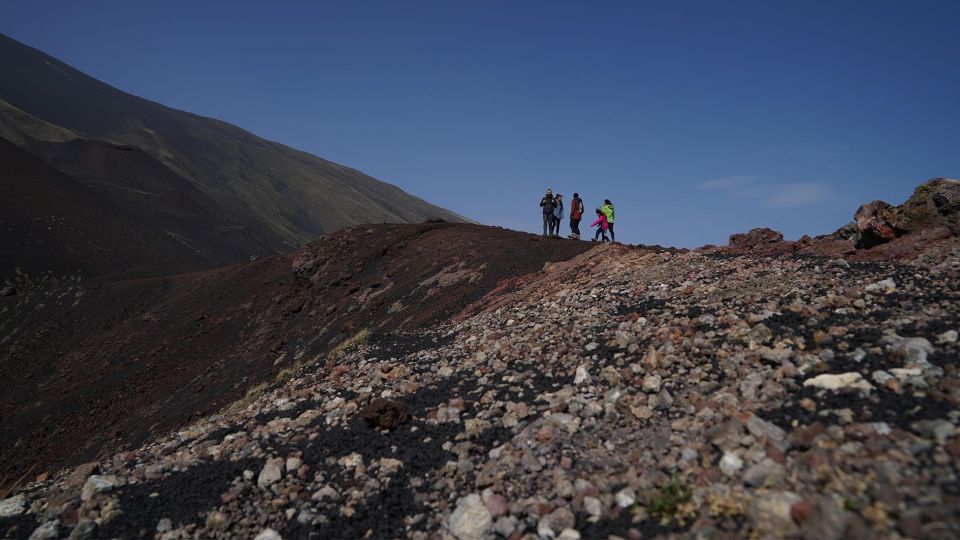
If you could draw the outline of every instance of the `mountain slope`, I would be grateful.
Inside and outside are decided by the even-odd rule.
[[[445,320],[510,278],[542,269],[546,263],[568,259],[591,248],[590,243],[565,241],[470,224],[427,223],[414,225],[374,225],[354,227],[323,237],[294,253],[210,270],[160,278],[100,283],[89,280],[22,291],[16,296],[0,298],[0,448],[9,449],[0,465],[0,488],[31,463],[46,468],[95,458],[101,450],[123,444],[140,444],[150,433],[175,427],[201,414],[209,414],[243,396],[247,390],[301,365],[325,363],[328,351],[364,330],[379,334],[434,325]]]
[[[0,96],[0,100],[41,121],[86,138],[138,147],[217,202],[235,223],[269,231],[275,252],[305,243],[326,232],[353,224],[387,222],[418,222],[431,217],[457,222],[465,219],[360,172],[256,136],[228,123],[180,111],[134,96],[102,83],[39,51],[0,34]],[[6,123],[17,122],[8,116]],[[63,132],[55,134],[62,140]]]
[[[78,275],[126,277],[185,271],[210,264],[199,253],[171,235],[162,233],[142,224],[141,219],[125,209],[106,201],[97,193],[4,139],[0,138],[0,163],[4,164],[0,178],[0,257],[0,276],[7,279],[17,276],[23,286],[42,276],[61,277]]]

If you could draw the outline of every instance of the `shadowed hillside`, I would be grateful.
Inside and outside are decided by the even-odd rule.
[[[139,215],[145,224],[179,238],[210,266],[241,260],[248,256],[285,252],[330,231],[361,223],[417,223],[426,219],[465,220],[461,217],[360,172],[256,136],[227,123],[170,108],[123,92],[96,80],[43,53],[0,35],[0,126],[0,136],[49,162],[62,172],[82,182],[109,201]]]
[[[160,273],[181,272],[211,264],[195,251],[174,237],[146,226],[136,214],[106,200],[94,191],[5,140],[0,139],[0,163],[4,164],[0,178],[0,190],[3,194],[0,210],[0,276],[13,280],[22,288],[39,279],[57,279],[96,275],[131,276]]]

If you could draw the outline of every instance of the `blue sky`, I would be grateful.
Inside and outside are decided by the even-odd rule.
[[[178,108],[230,121],[257,134],[359,169],[483,223],[536,232],[540,227],[538,200],[546,186],[568,195],[579,190],[590,207],[609,197],[616,204],[618,240],[690,247],[726,241],[728,235],[762,225],[782,230],[788,238],[831,232],[849,220],[859,204],[876,198],[901,203],[921,181],[937,176],[960,177],[960,2],[815,2],[674,1],[670,2],[419,2],[97,2],[7,0],[0,30],[123,90]]]

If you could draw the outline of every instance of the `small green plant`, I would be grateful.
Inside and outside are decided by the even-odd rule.
[[[662,487],[659,492],[650,498],[648,509],[650,514],[662,524],[666,525],[673,521],[681,523],[691,514],[690,504],[692,499],[690,489],[675,475],[671,481]]]

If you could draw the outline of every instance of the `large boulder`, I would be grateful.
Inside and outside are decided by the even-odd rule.
[[[767,244],[783,242],[783,234],[777,231],[766,228],[755,228],[746,233],[742,233],[734,234],[729,237],[729,247],[736,248],[750,249]]]
[[[854,216],[854,220],[859,232],[858,247],[867,248],[890,241],[903,234],[904,231],[897,229],[897,224],[899,216],[899,208],[880,200],[876,200],[859,207]]]
[[[917,187],[912,196],[900,206],[893,206],[883,201],[876,201],[860,206],[854,216],[857,231],[856,242],[857,248],[868,249],[878,245],[887,243],[899,237],[926,233],[938,237],[951,236],[960,236],[960,181],[942,178],[929,181]],[[840,230],[834,236],[842,234]]]
[[[383,398],[376,398],[362,408],[360,411],[361,418],[371,427],[387,430],[388,429],[393,429],[408,421],[410,416],[407,407],[403,402],[391,400]]]
[[[901,206],[896,226],[907,233],[918,232],[925,229],[943,226],[949,228],[954,235],[960,236],[960,180],[937,178],[929,181],[917,187],[912,196]]]

